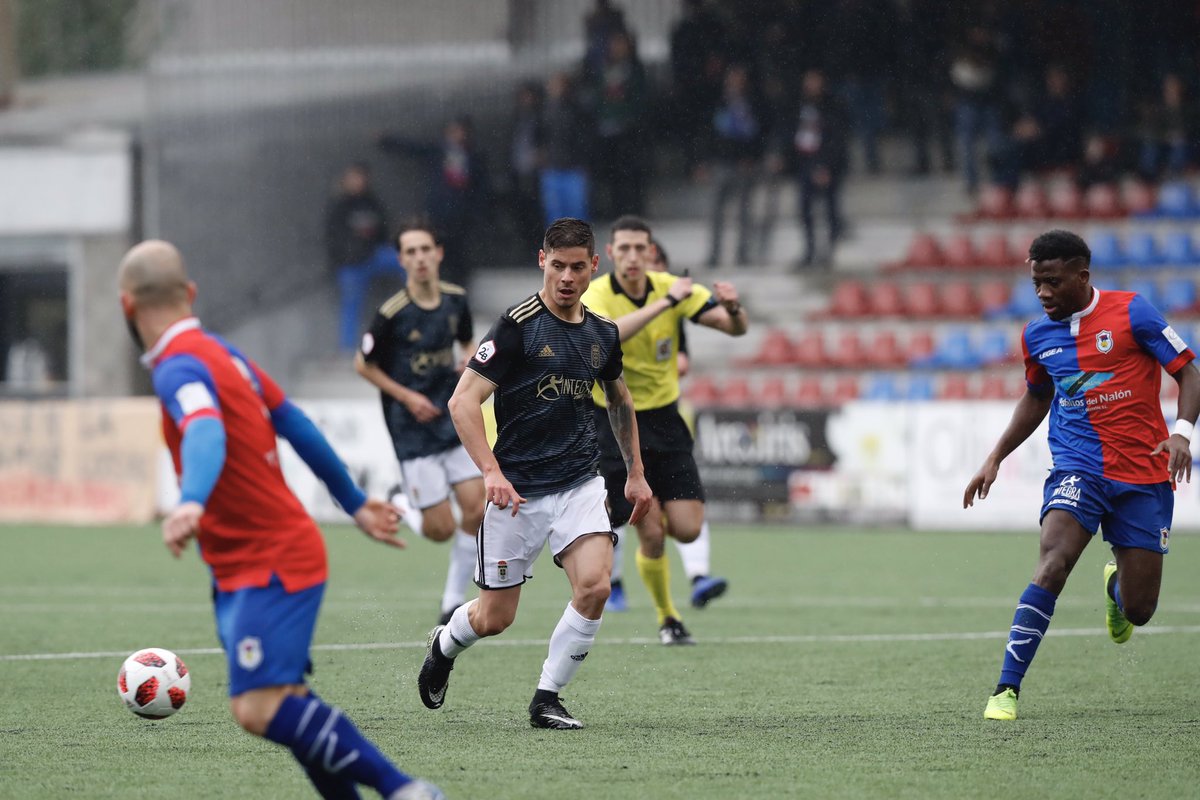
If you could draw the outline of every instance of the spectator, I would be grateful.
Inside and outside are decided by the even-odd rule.
[[[543,230],[539,186],[545,130],[542,112],[541,87],[535,83],[523,83],[516,92],[509,151],[510,206],[518,242],[536,241]]]
[[[904,29],[900,38],[903,63],[904,108],[907,113],[914,154],[913,173],[920,175],[929,174],[931,167],[930,146],[935,146],[940,155],[942,169],[948,172],[954,169],[955,156],[949,110],[950,85],[948,79],[947,25],[948,7],[942,0],[911,0],[900,23]]]
[[[1116,138],[1098,133],[1093,133],[1087,136],[1084,146],[1082,162],[1079,167],[1076,181],[1079,188],[1085,190],[1094,185],[1102,184],[1115,185],[1120,177],[1120,151]]]
[[[547,227],[556,219],[567,217],[587,220],[589,216],[589,179],[587,166],[591,151],[591,127],[583,110],[575,100],[569,75],[559,72],[547,82],[547,98],[543,120],[544,154],[540,185],[543,216]]]
[[[752,197],[763,149],[763,122],[759,104],[753,96],[748,71],[744,65],[736,64],[730,67],[726,75],[723,95],[712,116],[711,150],[714,164],[714,201],[711,232],[711,244],[708,264],[715,267],[722,259],[722,242],[725,223],[725,209],[730,199],[736,198],[738,215],[737,265],[749,263],[752,232],[750,215]]]
[[[598,140],[594,174],[606,189],[605,215],[614,217],[623,214],[641,214],[644,202],[644,179],[646,167],[641,129],[645,111],[646,95],[646,78],[644,68],[635,51],[633,41],[628,33],[620,31],[610,37],[604,66],[590,87]]]
[[[968,192],[974,194],[978,187],[979,177],[975,150],[979,135],[984,136],[989,153],[1000,149],[1002,136],[998,100],[999,96],[998,51],[997,44],[991,30],[981,25],[973,25],[968,30],[964,39],[957,47],[950,65],[950,78],[957,95],[955,111],[957,137],[959,142],[963,172]]]
[[[446,123],[441,141],[435,143],[416,141],[397,134],[384,134],[379,137],[379,146],[386,152],[423,161],[427,173],[426,184],[426,209],[434,228],[443,233],[445,253],[440,274],[446,281],[465,284],[469,276],[479,238],[469,235],[469,231],[486,225],[490,219],[492,192],[491,180],[485,157],[473,147],[470,118],[462,115]]]
[[[1011,189],[1015,189],[1022,174],[1031,171],[1039,171],[1074,166],[1078,164],[1083,148],[1083,110],[1073,90],[1071,81],[1065,70],[1057,66],[1051,66],[1046,71],[1044,91],[1038,99],[1028,107],[1018,111],[1009,135],[993,154],[993,159],[996,182]]]
[[[726,31],[721,21],[702,0],[684,0],[682,8],[683,15],[670,34],[670,57],[672,88],[675,102],[674,117],[677,124],[669,131],[677,134],[682,150],[685,172],[691,174],[700,162],[700,146],[707,121],[706,114],[719,100],[728,46]]]
[[[1178,177],[1189,163],[1197,127],[1194,107],[1187,103],[1184,81],[1177,74],[1168,74],[1163,78],[1161,102],[1146,105],[1143,111],[1140,138],[1139,173],[1147,180],[1156,180],[1164,169],[1168,177]]]
[[[629,34],[623,11],[616,7],[608,0],[595,0],[593,8],[584,18],[585,51],[583,70],[585,76],[595,76],[604,69],[609,43],[613,35],[620,33]]]
[[[827,51],[829,70],[851,115],[855,136],[861,140],[866,168],[870,174],[878,174],[881,168],[877,142],[885,124],[885,95],[888,77],[896,62],[896,37],[898,22],[892,0],[841,0],[828,6],[831,15]]]
[[[378,276],[394,276],[397,283],[404,283],[405,273],[388,238],[385,208],[370,186],[369,168],[364,163],[354,163],[345,169],[340,179],[337,191],[328,203],[325,222],[325,236],[328,261],[331,269],[336,270],[340,296],[340,311],[338,340],[339,348],[346,353],[357,347],[362,306],[372,279]]]
[[[823,200],[827,211],[829,246],[828,260],[832,261],[833,249],[843,229],[839,203],[841,183],[846,167],[846,147],[847,127],[846,114],[839,102],[827,92],[825,78],[821,71],[812,69],[804,73],[798,123],[793,139],[799,195],[801,219],[804,227],[805,249],[801,262],[804,267],[815,263],[816,255],[813,203],[819,195]]]

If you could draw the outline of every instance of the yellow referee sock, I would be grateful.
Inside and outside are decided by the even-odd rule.
[[[669,561],[665,553],[657,559],[647,558],[639,549],[636,554],[636,565],[639,573],[655,605],[658,616],[658,623],[661,627],[668,616],[680,620],[680,615],[674,606],[670,594],[670,574]]]

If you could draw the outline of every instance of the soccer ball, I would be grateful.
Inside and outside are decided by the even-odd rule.
[[[119,695],[130,711],[139,716],[151,719],[162,719],[172,715],[182,707],[186,701],[191,679],[188,669],[181,659],[169,650],[158,648],[146,648],[133,653],[124,662],[117,676],[117,687]]]

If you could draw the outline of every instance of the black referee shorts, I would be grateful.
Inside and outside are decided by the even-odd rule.
[[[640,447],[646,479],[655,497],[662,503],[674,500],[705,500],[704,493],[693,452],[694,440],[676,405],[672,404],[661,408],[637,412]],[[608,421],[607,409],[597,407],[594,412],[601,453],[600,470],[605,482],[611,524],[615,527],[626,524],[634,508],[623,495],[627,474],[624,461]]]

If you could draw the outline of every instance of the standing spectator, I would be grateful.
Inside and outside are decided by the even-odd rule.
[[[816,259],[815,232],[813,204],[818,194],[823,200],[827,211],[829,246],[828,259],[832,261],[833,249],[842,231],[843,224],[839,205],[841,182],[846,168],[846,143],[847,129],[846,114],[839,102],[827,92],[825,77],[821,71],[813,69],[804,73],[798,125],[793,136],[799,194],[801,219],[804,227],[805,251],[801,261],[802,266],[812,265]]]
[[[325,221],[325,237],[328,260],[331,269],[336,270],[340,296],[340,309],[338,343],[342,352],[353,352],[357,343],[362,305],[372,279],[378,276],[393,276],[400,285],[405,281],[405,272],[398,259],[396,249],[389,243],[385,208],[370,186],[369,168],[364,163],[354,163],[345,169],[340,179],[337,192],[328,203]]]
[[[914,151],[914,174],[929,174],[931,167],[930,147],[934,145],[939,153],[943,171],[953,170],[955,159],[949,112],[948,54],[946,45],[948,8],[942,0],[911,0],[901,21],[904,31],[900,38],[903,69],[905,108],[909,116],[908,122]]]
[[[950,78],[957,96],[955,109],[956,131],[959,142],[963,172],[968,192],[974,194],[978,187],[979,177],[975,151],[978,137],[983,134],[991,153],[1001,147],[1000,113],[998,105],[998,53],[993,34],[983,25],[973,25],[968,30],[964,39],[955,50],[950,66]]]
[[[557,73],[547,82],[547,96],[543,119],[543,159],[540,188],[543,214],[547,227],[557,219],[564,218],[589,219],[589,179],[587,166],[591,151],[592,131],[584,111],[575,99],[570,78],[566,73]]]
[[[674,115],[678,126],[673,126],[679,138],[686,172],[690,175],[700,162],[700,145],[706,123],[706,113],[719,99],[727,49],[727,36],[722,22],[702,0],[684,0],[682,8],[683,15],[670,34],[670,58],[673,94],[675,102]]]
[[[878,138],[885,125],[885,94],[888,75],[893,71],[896,60],[896,34],[898,22],[891,0],[843,0],[831,6],[830,35],[827,57],[830,71],[838,92],[850,112],[855,136],[861,140],[866,168],[870,174],[879,174],[881,167],[878,150]]]
[[[631,37],[626,32],[617,32],[610,37],[605,65],[591,85],[591,99],[595,110],[597,141],[595,176],[606,188],[605,214],[612,216],[624,213],[640,213],[644,202],[644,163],[641,129],[646,102],[646,78],[644,68],[635,51]]]
[[[492,191],[490,176],[485,157],[473,148],[470,119],[462,115],[446,123],[441,141],[435,143],[416,141],[397,134],[384,134],[379,137],[379,146],[386,152],[417,159],[423,161],[428,174],[425,184],[427,188],[426,208],[433,227],[443,233],[445,244],[445,257],[441,269],[441,276],[452,283],[465,283],[469,276],[478,237],[469,235],[468,230],[489,222]]]
[[[1011,189],[1015,189],[1022,173],[1076,166],[1083,151],[1083,110],[1074,92],[1070,78],[1064,69],[1058,66],[1051,66],[1046,71],[1045,88],[1040,97],[1027,107],[1018,110],[1009,135],[992,155],[996,182]]]
[[[749,262],[752,232],[750,215],[752,197],[763,147],[763,133],[762,114],[752,92],[748,71],[744,65],[731,65],[726,75],[723,95],[713,114],[711,126],[711,151],[714,162],[714,198],[709,265],[716,266],[721,260],[726,207],[730,199],[736,197],[738,216],[738,235],[736,261],[740,266]]]
[[[1196,129],[1196,118],[1194,107],[1186,102],[1185,84],[1177,74],[1168,74],[1163,78],[1161,102],[1149,105],[1143,112],[1140,141],[1139,171],[1144,179],[1155,180],[1164,167],[1169,177],[1177,177],[1189,163]]]
[[[609,0],[594,0],[594,7],[584,18],[585,53],[583,67],[584,75],[590,77],[596,75],[604,69],[610,40],[614,34],[629,33],[625,20],[623,10],[614,6]]]
[[[544,139],[541,88],[537,83],[524,83],[517,89],[510,141],[509,158],[510,205],[519,242],[535,241],[537,235],[542,231],[539,183]]]

